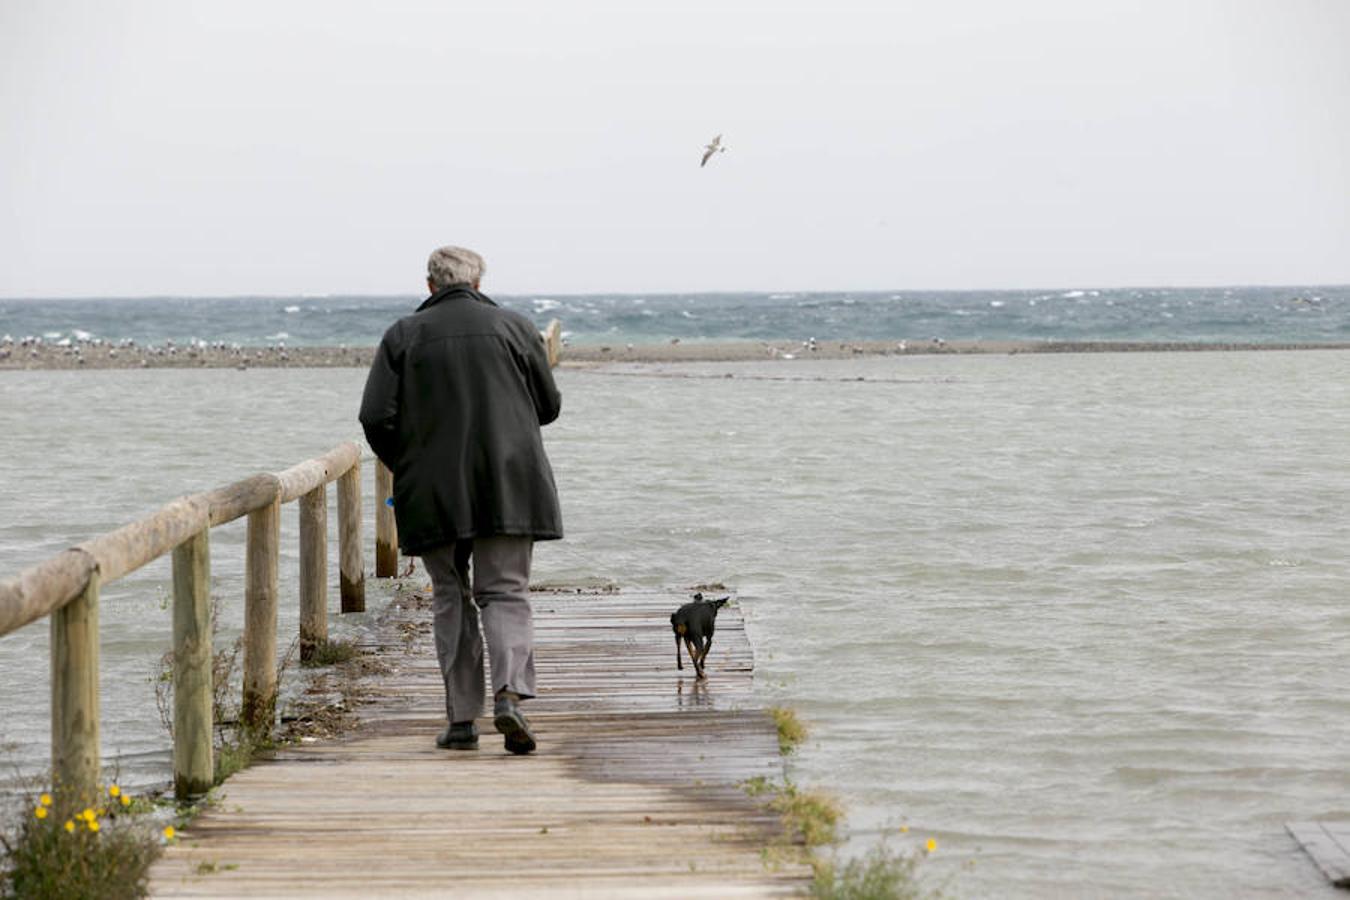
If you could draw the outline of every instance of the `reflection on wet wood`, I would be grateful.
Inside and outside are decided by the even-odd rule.
[[[762,850],[780,836],[779,824],[740,787],[749,777],[782,777],[775,727],[753,698],[753,657],[739,611],[731,606],[720,613],[705,684],[675,669],[669,614],[688,597],[681,591],[535,592],[534,601],[540,696],[524,706],[541,741],[538,753],[524,758],[507,754],[488,717],[480,719],[481,745],[477,752],[439,751],[433,740],[444,724],[444,697],[430,636],[430,608],[424,592],[403,594],[385,617],[374,649],[391,670],[376,681],[373,701],[362,708],[360,726],[344,740],[290,747],[226,782],[223,800],[195,821],[152,871],[154,896],[411,896],[736,897],[792,895],[804,887],[803,866],[766,866]]]

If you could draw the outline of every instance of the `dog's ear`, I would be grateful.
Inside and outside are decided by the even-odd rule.
[[[703,596],[701,592],[694,593],[692,598],[694,602],[700,602],[704,600]]]

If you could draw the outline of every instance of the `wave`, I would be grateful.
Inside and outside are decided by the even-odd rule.
[[[1344,342],[1350,331],[1350,286],[1291,287],[1030,291],[788,292],[640,295],[598,294],[561,298],[542,296],[494,296],[500,305],[521,313],[543,328],[551,318],[562,318],[577,342],[665,343],[671,339],[738,340],[917,340],[939,333],[947,340],[1282,343]],[[393,321],[415,310],[420,297],[335,296],[325,298],[321,316],[300,315],[310,307],[300,298],[110,298],[53,302],[24,299],[6,300],[0,316],[0,333],[41,336],[44,341],[131,340],[141,345],[185,342],[190,336],[254,347],[283,338],[299,346],[374,345]]]

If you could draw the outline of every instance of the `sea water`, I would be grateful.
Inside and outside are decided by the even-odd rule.
[[[531,317],[542,327],[553,317],[562,321],[564,339],[575,344],[745,340],[931,340],[1183,341],[1257,343],[1350,342],[1350,286],[1282,286],[1260,287],[1066,289],[1007,291],[922,291],[670,294],[493,295],[500,304]],[[40,338],[48,342],[95,340],[149,343],[204,341],[250,346],[269,345],[373,346],[393,319],[417,307],[421,296],[389,297],[344,296],[31,300],[0,298],[0,339]]]
[[[735,592],[749,624],[762,702],[794,706],[814,733],[788,765],[796,783],[833,791],[847,804],[851,851],[886,837],[899,850],[934,837],[939,848],[919,867],[925,878],[968,897],[1336,897],[1281,827],[1286,820],[1350,816],[1350,605],[1350,352],[1266,351],[896,358],[622,367],[558,371],[565,412],[545,433],[562,500],[568,538],[538,546],[535,579],[673,587],[720,580]],[[0,372],[0,573],[7,576],[82,539],[118,526],[178,495],[299,462],[355,435],[362,370]],[[163,560],[106,587],[101,604],[104,750],[143,783],[169,776],[168,738],[154,711],[154,682],[170,633],[168,561]],[[48,752],[46,625],[40,621],[0,641],[0,739],[19,768],[42,768]],[[243,523],[213,530],[213,591],[223,598],[221,641],[239,634]],[[282,595],[295,594],[294,513],[283,515]],[[284,604],[280,635],[294,633],[294,613]]]

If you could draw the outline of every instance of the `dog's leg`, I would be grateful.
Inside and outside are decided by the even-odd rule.
[[[706,636],[706,638],[701,651],[699,671],[704,672],[706,659],[711,649],[712,635]]]
[[[696,677],[700,677],[698,666],[698,655],[697,644],[694,638],[686,634],[685,639],[685,647],[696,673]]]
[[[706,678],[703,663],[706,653],[706,638],[700,636],[696,643],[696,650],[697,654],[695,660],[696,678],[701,680]]]
[[[681,639],[679,634],[675,634],[676,657],[677,663],[677,669],[681,671],[683,670],[681,651]]]

